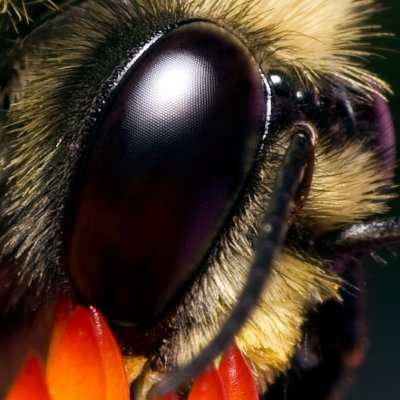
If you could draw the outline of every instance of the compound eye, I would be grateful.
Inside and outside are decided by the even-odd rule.
[[[210,22],[197,21],[184,24],[170,31],[151,43],[137,58],[116,87],[97,121],[87,147],[77,181],[76,205],[68,253],[67,267],[71,278],[84,300],[99,307],[112,320],[123,325],[141,326],[154,322],[179,295],[210,252],[239,199],[256,159],[265,127],[265,87],[256,62],[246,46],[230,32]]]

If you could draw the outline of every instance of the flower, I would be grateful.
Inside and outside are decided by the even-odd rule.
[[[47,360],[42,360],[38,354],[32,352],[27,357],[19,373],[7,394],[6,400],[76,400],[129,400],[129,386],[124,367],[123,356],[104,318],[96,308],[78,305],[66,298],[60,302],[55,316]],[[244,358],[236,345],[232,344],[224,353],[218,368],[212,365],[196,378],[186,399],[190,400],[258,400],[258,394],[253,376]],[[173,393],[151,400],[177,400],[182,398]]]

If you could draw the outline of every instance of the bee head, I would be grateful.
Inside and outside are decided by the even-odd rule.
[[[14,30],[15,17],[0,20],[0,32],[6,39],[1,46],[5,56],[0,64],[1,142],[1,277],[7,284],[0,289],[3,319],[29,315],[66,293],[81,303],[97,306],[105,314],[127,357],[145,357],[148,362],[142,372],[143,380],[158,378],[191,361],[195,363],[165,388],[177,387],[214,359],[233,336],[253,369],[261,392],[287,369],[303,336],[302,329],[309,313],[326,301],[343,301],[348,264],[336,261],[375,245],[397,240],[398,221],[369,221],[387,210],[386,201],[393,196],[394,132],[384,95],[387,85],[362,67],[360,60],[369,53],[361,47],[366,35],[363,22],[372,12],[367,2],[344,0],[333,17],[330,1],[321,1],[318,13],[310,0],[271,6],[266,2],[189,2],[164,0],[116,2],[88,1],[60,2],[56,11],[50,1],[32,5],[32,23],[23,20]],[[361,45],[357,52],[349,46],[356,41]],[[303,19],[305,10],[313,15]]]

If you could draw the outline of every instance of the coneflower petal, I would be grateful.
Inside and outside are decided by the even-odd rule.
[[[53,400],[67,400],[71,399],[80,400],[94,399],[99,400],[106,400],[105,395],[106,391],[102,361],[99,345],[93,325],[92,319],[88,310],[78,305],[66,320],[64,328],[60,327],[55,327],[55,336],[51,338],[49,356],[47,364],[47,379],[51,395]]]
[[[152,397],[148,400],[179,400],[179,397],[175,394],[169,394],[165,395],[156,397]]]
[[[232,344],[224,353],[219,366],[219,370],[223,383],[227,397],[227,400],[258,400],[259,398],[255,380],[247,362],[236,344]]]
[[[121,351],[117,343],[106,322],[100,313],[96,309],[91,307],[91,314],[96,326],[96,335],[98,339],[99,346],[102,359],[102,363],[105,377],[106,389],[106,400],[129,400],[129,388],[122,357]]]
[[[224,388],[221,376],[218,370],[214,366],[210,366],[202,374],[197,377],[194,383],[189,395],[188,400],[227,400],[226,394]]]
[[[129,400],[129,389],[124,370],[121,353],[105,321],[98,311],[92,307],[87,308],[77,305],[73,305],[69,300],[62,300],[58,309],[50,343],[49,354],[47,365],[47,379],[51,395],[53,400],[85,400],[89,399],[104,400]]]

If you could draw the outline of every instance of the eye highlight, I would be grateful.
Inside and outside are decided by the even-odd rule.
[[[96,124],[89,146],[84,155],[84,165],[76,187],[77,204],[67,262],[68,270],[81,295],[90,304],[95,304],[113,321],[126,325],[146,325],[159,316],[201,265],[244,189],[250,170],[254,166],[266,124],[266,91],[257,63],[245,45],[230,32],[210,22],[198,21],[185,23],[154,39],[134,61],[112,94]]]

